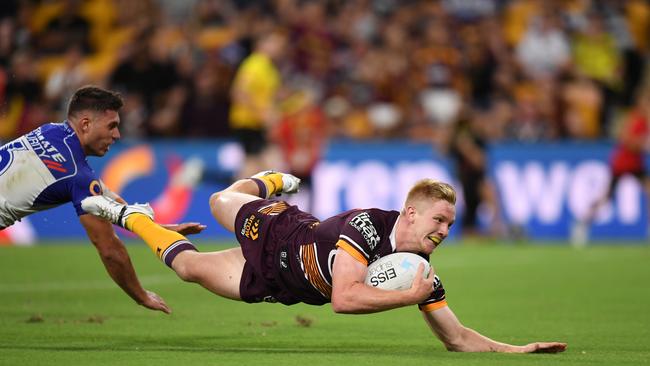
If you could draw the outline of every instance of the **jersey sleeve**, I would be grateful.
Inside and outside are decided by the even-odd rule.
[[[90,196],[99,195],[103,194],[102,184],[92,171],[79,172],[79,173],[73,177],[70,187],[71,193],[71,200],[78,216],[82,215],[86,213],[81,206],[81,201]]]
[[[379,236],[376,224],[369,213],[365,211],[361,211],[345,222],[345,224],[340,233],[338,242],[335,245],[345,251],[357,260],[367,266],[377,247],[380,241],[380,236]]]
[[[420,310],[426,312],[433,311],[441,308],[447,305],[446,297],[444,287],[440,279],[437,275],[434,275],[434,283],[433,290],[430,296],[423,302],[418,305]]]

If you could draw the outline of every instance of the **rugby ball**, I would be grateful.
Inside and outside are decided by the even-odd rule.
[[[416,275],[417,269],[420,263],[425,264],[424,273],[424,277],[428,276],[431,268],[428,262],[423,258],[413,253],[403,252],[397,252],[380,258],[368,266],[368,271],[366,276],[365,283],[370,286],[386,290],[405,290],[410,288]]]

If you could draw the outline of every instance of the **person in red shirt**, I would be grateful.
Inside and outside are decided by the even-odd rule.
[[[605,194],[592,204],[586,217],[573,228],[572,237],[572,242],[577,245],[585,245],[588,238],[588,228],[592,224],[599,209],[612,198],[619,181],[625,176],[631,175],[640,180],[646,193],[650,193],[650,180],[647,174],[645,163],[645,156],[650,148],[650,87],[639,93],[635,107],[626,119],[618,137],[617,142],[613,149],[609,162],[611,177],[610,183]]]

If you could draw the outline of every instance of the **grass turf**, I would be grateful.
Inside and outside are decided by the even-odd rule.
[[[446,289],[449,303],[464,324],[494,339],[510,343],[523,344],[531,341],[556,340],[570,343],[567,352],[557,355],[462,354],[447,352],[429,331],[415,306],[377,314],[356,316],[334,314],[329,306],[317,307],[302,305],[287,307],[277,304],[246,304],[222,299],[193,284],[182,283],[142,245],[129,245],[128,249],[143,285],[163,296],[175,312],[169,316],[136,305],[108,278],[91,244],[79,245],[43,245],[26,248],[0,248],[0,365],[163,365],[167,364],[204,365],[401,365],[626,365],[650,364],[650,265],[650,246],[598,246],[579,250],[567,246],[487,245],[452,245],[441,247],[431,260]],[[203,243],[201,250],[216,250],[224,247]]]

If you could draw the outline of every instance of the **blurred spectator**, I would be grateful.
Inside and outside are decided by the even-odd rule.
[[[316,102],[316,94],[307,87],[300,87],[282,102],[283,117],[273,132],[273,137],[282,150],[283,158],[287,163],[288,171],[301,179],[301,190],[300,194],[304,197],[301,203],[301,207],[311,207],[312,203],[311,188],[311,177],[312,171],[321,158],[322,149],[329,134],[325,116],[321,108]]]
[[[16,32],[18,13],[19,8],[16,0],[7,0],[0,3],[0,65],[4,66],[8,65],[11,56],[15,49],[17,41],[16,36]]]
[[[181,110],[181,128],[183,136],[194,137],[218,137],[225,138],[230,137],[230,131],[228,121],[229,101],[228,88],[230,84],[230,70],[219,61],[206,62],[194,75],[190,91]]]
[[[532,18],[527,30],[517,47],[516,51],[517,59],[521,64],[525,73],[534,79],[545,79],[552,78],[561,73],[563,69],[567,67],[570,61],[570,51],[568,39],[559,24],[559,19],[553,14],[544,14],[540,16]]]
[[[625,119],[618,135],[617,143],[614,147],[609,161],[611,178],[610,183],[602,197],[593,202],[585,216],[579,221],[574,224],[571,238],[574,245],[583,245],[587,242],[589,227],[597,220],[598,211],[613,197],[619,182],[627,176],[633,176],[639,179],[643,185],[647,196],[650,196],[650,180],[648,176],[645,161],[645,157],[650,148],[650,89],[645,89],[638,94],[634,108]]]
[[[175,66],[167,56],[157,51],[154,47],[154,35],[152,31],[145,31],[136,37],[134,42],[126,46],[125,54],[123,60],[119,63],[110,77],[109,82],[113,88],[122,92],[126,99],[134,98],[143,102],[143,109],[148,119],[153,118],[157,106],[163,106],[175,96],[173,90],[178,81]],[[146,130],[136,134],[166,135],[168,133],[160,126],[155,126],[152,122],[142,126]]]
[[[53,109],[61,114],[65,111],[67,106],[62,101],[69,100],[69,97],[80,87],[90,82],[88,74],[83,63],[83,54],[82,45],[71,43],[64,55],[64,62],[53,70],[45,82],[45,97],[51,104]]]
[[[247,177],[276,165],[278,162],[268,161],[273,158],[267,134],[276,126],[281,116],[278,107],[278,95],[282,82],[280,72],[276,64],[284,55],[286,44],[286,35],[278,30],[262,35],[256,41],[254,52],[244,60],[238,70],[233,82],[231,96],[232,104],[230,112],[230,126],[234,134],[242,144],[246,155],[244,165],[238,175]]]
[[[621,55],[613,36],[605,32],[603,20],[599,14],[594,12],[589,15],[584,29],[575,36],[573,47],[574,60],[576,72],[584,75],[595,81],[600,88],[604,100],[600,114],[600,130],[601,136],[606,136],[611,132],[609,128],[614,106],[616,102],[616,94],[621,82]]]
[[[600,89],[596,83],[590,79],[578,73],[564,81],[560,91],[563,109],[562,113],[563,117],[562,125],[563,135],[575,139],[595,139],[600,137],[600,114],[602,109],[603,99]]]
[[[515,93],[515,100],[513,118],[506,128],[508,138],[524,142],[541,142],[549,140],[554,136],[553,126],[551,122],[548,118],[548,111],[544,109],[544,104],[541,104],[542,94],[539,88],[531,82],[525,82],[517,86]]]
[[[4,101],[0,107],[0,139],[4,140],[8,140],[30,131],[48,119],[47,110],[44,106],[43,99],[42,85],[36,77],[35,67],[33,61],[32,55],[26,52],[18,52],[12,55],[10,67],[7,73],[7,79],[4,94]]]
[[[37,48],[41,54],[52,55],[58,55],[63,53],[68,49],[68,45],[73,44],[79,45],[84,54],[90,53],[91,49],[89,37],[90,37],[90,24],[87,19],[81,15],[81,6],[83,2],[80,0],[64,0],[50,3],[51,8],[42,7],[42,13],[44,18],[48,18],[47,11],[51,11],[51,17],[45,22],[45,26],[40,30],[36,36]]]

